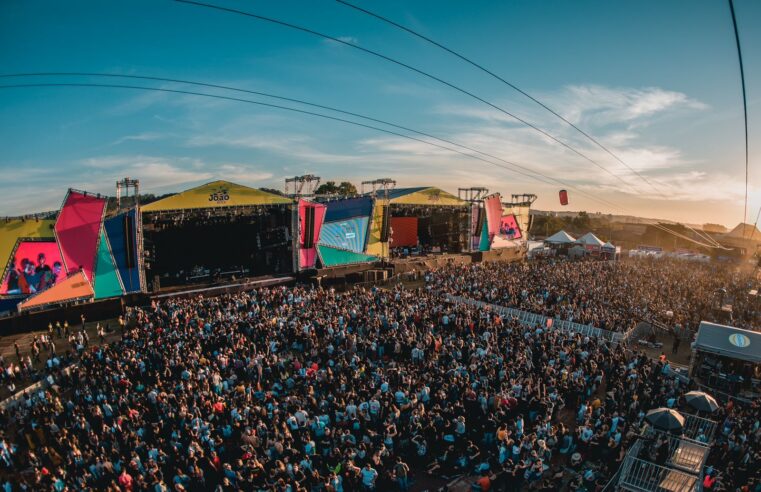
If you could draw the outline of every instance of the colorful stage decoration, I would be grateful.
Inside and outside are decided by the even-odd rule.
[[[349,265],[374,262],[379,260],[379,258],[371,255],[342,250],[338,248],[322,245],[317,246],[321,264],[325,267],[331,267]]]
[[[106,199],[97,195],[73,190],[69,190],[55,224],[55,233],[62,255],[65,270],[70,273],[81,270],[89,280],[93,279],[93,274],[101,227],[106,207]]]
[[[389,207],[387,198],[376,198],[374,204],[371,222],[369,228],[366,248],[365,253],[369,255],[373,255],[379,257],[387,256],[388,252],[388,231],[389,225],[383,223],[389,219],[387,212]],[[384,238],[384,226],[387,230]]]
[[[133,209],[106,220],[104,224],[104,228],[112,256],[125,293],[139,292],[143,290],[142,273],[140,263],[140,255],[141,247],[139,243],[139,214]]]
[[[326,213],[326,205],[308,201],[301,199],[298,204],[299,222],[300,226],[299,231],[299,265],[300,269],[308,269],[315,268],[317,257],[317,244],[319,241],[322,227]]]
[[[497,249],[515,246],[515,241],[522,239],[522,233],[515,215],[511,214],[501,216],[499,232],[492,240],[491,249]]]
[[[19,311],[23,311],[38,308],[43,308],[50,305],[86,301],[94,299],[94,292],[91,284],[83,271],[79,271],[58,282],[53,286],[48,289],[34,295],[19,303],[18,307]]]
[[[373,213],[373,198],[368,196],[324,201],[326,209],[324,222],[320,231],[318,245],[319,256],[323,266],[336,266],[344,264],[352,264],[371,261],[375,261],[376,257],[365,254],[370,218]],[[350,255],[344,253],[354,253],[359,256]],[[345,260],[350,263],[340,263]],[[325,247],[324,251],[319,247]]]
[[[101,230],[95,267],[93,286],[95,299],[98,299],[121,296],[124,292],[108,241],[105,231]]]
[[[318,244],[337,248],[358,253],[364,253],[365,244],[369,222],[369,217],[357,217],[350,219],[324,223],[320,232],[320,240]]]

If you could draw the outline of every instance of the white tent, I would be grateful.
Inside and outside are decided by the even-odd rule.
[[[545,243],[558,244],[567,244],[572,243],[577,240],[571,236],[567,233],[562,230],[545,239]]]
[[[602,247],[605,243],[595,236],[593,233],[589,232],[578,239],[576,242],[583,245],[588,246]]]

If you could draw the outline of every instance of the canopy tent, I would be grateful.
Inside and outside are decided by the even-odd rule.
[[[20,311],[44,307],[48,305],[59,304],[92,299],[94,296],[94,291],[86,275],[81,270],[44,291],[30,297],[18,305],[19,312]]]
[[[591,231],[576,240],[577,243],[582,244],[586,246],[602,247],[605,243],[594,235]]]
[[[337,248],[318,244],[317,249],[323,267],[339,266],[364,263],[369,263],[377,261],[378,257],[344,250]]]
[[[16,246],[18,240],[27,238],[36,239],[40,238],[49,239],[54,239],[55,235],[53,229],[55,221],[51,219],[35,220],[37,219],[11,219],[0,221],[0,275],[4,278],[4,271]]]
[[[577,240],[567,233],[562,230],[545,239],[545,243],[558,244],[567,244],[572,243]]]
[[[411,188],[398,188],[388,192],[388,196],[390,204],[422,205],[435,206],[464,206],[468,203],[447,192],[435,187],[413,187]]]
[[[702,321],[699,326],[698,333],[694,345],[694,350],[705,352],[754,363],[761,363],[761,333],[723,325]]]
[[[151,203],[141,207],[142,212],[156,212],[180,210],[231,207],[289,204],[294,202],[289,198],[253,188],[222,180],[218,180],[185,191]]]
[[[616,251],[616,246],[609,242],[606,242],[606,243],[602,245],[602,249],[610,251]]]

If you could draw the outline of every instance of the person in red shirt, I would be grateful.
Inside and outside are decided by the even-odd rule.
[[[123,489],[127,491],[131,491],[133,487],[133,480],[132,476],[128,474],[125,468],[120,475],[118,479],[118,483]]]

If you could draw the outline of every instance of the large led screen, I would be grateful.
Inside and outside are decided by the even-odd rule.
[[[0,294],[7,295],[32,294],[45,290],[66,277],[66,273],[64,268],[59,249],[55,241],[21,241],[16,249],[13,259],[0,288]]]

